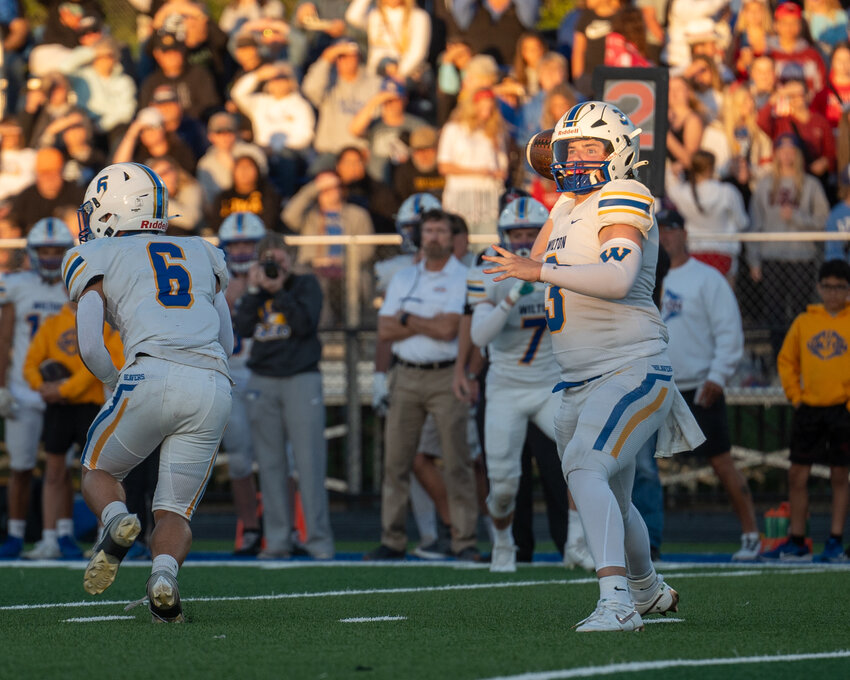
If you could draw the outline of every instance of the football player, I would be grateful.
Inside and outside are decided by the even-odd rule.
[[[62,257],[74,244],[71,232],[61,220],[49,218],[38,222],[27,235],[27,250],[32,270],[10,273],[0,279],[0,347],[5,348],[0,354],[0,416],[5,419],[6,447],[10,457],[10,476],[8,486],[8,520],[7,539],[0,549],[0,558],[20,557],[23,546],[32,472],[36,464],[37,453],[43,425],[44,402],[38,392],[31,389],[23,375],[23,367],[30,342],[44,319],[59,312],[67,299],[61,279]]]
[[[245,404],[248,376],[247,360],[250,354],[251,339],[241,337],[234,331],[234,350],[229,362],[230,372],[234,385],[231,415],[223,436],[224,447],[227,452],[228,468],[236,513],[243,529],[241,543],[235,551],[235,555],[257,555],[261,549],[261,533],[258,515],[257,490],[253,472],[253,450],[250,425]],[[257,244],[266,232],[263,222],[256,214],[245,212],[231,213],[222,223],[219,232],[219,245],[224,250],[231,281],[225,294],[232,315],[237,301],[247,290],[248,271],[257,258],[256,251]]]
[[[486,271],[501,281],[511,277],[532,283],[544,281],[546,317],[562,379],[555,389],[564,395],[555,426],[564,472],[578,509],[599,580],[600,598],[593,613],[574,627],[581,632],[642,630],[642,615],[677,610],[679,595],[654,571],[646,526],[630,500],[637,451],[658,431],[658,456],[688,450],[705,440],[674,383],[667,351],[667,332],[652,298],[658,249],[658,228],[652,212],[653,199],[647,188],[633,177],[639,164],[639,131],[617,107],[597,100],[571,107],[558,122],[551,137],[551,172],[561,196],[540,232],[529,258],[494,245],[497,254],[484,257],[494,265]]]
[[[184,620],[176,575],[191,546],[190,521],[204,492],[231,408],[231,382],[227,363],[234,344],[230,313],[224,294],[229,278],[223,252],[199,237],[166,238],[168,193],[162,179],[145,165],[119,162],[100,171],[88,186],[79,214],[81,245],[68,251],[62,264],[62,276],[72,301],[78,302],[77,331],[80,353],[88,368],[114,392],[91,426],[82,455],[84,499],[105,527],[84,573],[84,587],[90,594],[102,593],[114,581],[119,565],[141,530],[139,517],[128,512],[121,480],[160,445],[159,475],[152,505],[155,523],[151,538],[152,572],[147,584],[147,597],[154,622],[180,622]],[[103,343],[103,318],[119,331],[125,352],[124,368],[116,370]]]
[[[494,526],[494,540],[490,568],[493,572],[516,572],[516,550],[512,533],[512,521],[521,473],[521,458],[528,422],[534,422],[550,439],[555,440],[554,422],[560,403],[559,396],[541,388],[557,370],[545,316],[544,285],[506,279],[498,282],[482,274],[481,265],[470,268],[467,299],[473,307],[471,337],[475,345],[488,348],[490,363],[486,381],[485,435],[487,472],[490,483],[487,507]],[[516,254],[528,256],[539,232],[548,219],[549,211],[533,198],[521,197],[509,203],[501,213],[498,228],[501,246]],[[571,514],[564,563],[592,569],[593,565],[584,543],[583,532],[575,510]]]

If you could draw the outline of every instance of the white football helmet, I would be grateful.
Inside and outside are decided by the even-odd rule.
[[[421,215],[431,210],[442,210],[441,201],[430,193],[416,193],[408,197],[401,205],[396,215],[395,229],[402,237],[402,251],[406,253],[414,253],[418,251],[420,244],[420,233],[419,228]]]
[[[92,238],[110,237],[119,232],[138,231],[164,232],[167,228],[168,191],[162,179],[148,167],[142,164],[126,162],[110,165],[97,174],[88,185],[82,206],[77,210],[80,229],[79,241],[84,242]]]
[[[235,243],[257,243],[267,233],[262,220],[256,214],[248,212],[235,212],[227,216],[223,221],[219,230],[219,245],[225,252],[228,266],[233,273],[246,273],[256,258],[256,253],[251,254],[231,252],[230,246]]]
[[[65,251],[74,246],[74,239],[66,223],[60,219],[52,217],[48,217],[37,221],[27,235],[27,251],[32,267],[45,279],[50,281],[57,280],[61,277],[61,266]],[[40,254],[39,250],[45,247],[55,247],[62,248],[62,254],[51,256]]]
[[[595,190],[611,180],[630,178],[633,169],[646,163],[638,163],[640,129],[635,127],[629,118],[615,106],[602,101],[590,101],[572,107],[557,123],[551,138],[552,160],[551,169],[558,191],[582,194]],[[568,161],[569,144],[576,139],[596,139],[605,143],[608,154],[603,161]]]
[[[501,213],[498,224],[498,229],[501,246],[521,256],[526,257],[530,255],[533,243],[512,243],[507,233],[513,229],[528,228],[541,229],[549,216],[549,212],[543,204],[530,197],[520,197],[510,202]]]

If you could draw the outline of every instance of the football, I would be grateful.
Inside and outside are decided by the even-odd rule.
[[[526,157],[529,164],[536,173],[549,180],[553,179],[550,168],[552,161],[551,138],[555,128],[536,133],[528,142],[526,148]]]

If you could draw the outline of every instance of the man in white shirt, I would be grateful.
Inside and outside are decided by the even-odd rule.
[[[697,456],[706,456],[727,492],[742,526],[741,548],[731,557],[735,561],[753,561],[758,558],[760,538],[751,494],[745,478],[735,466],[730,452],[731,446],[724,394],[725,383],[732,377],[743,354],[743,336],[741,316],[734,294],[724,277],[714,268],[690,257],[687,248],[687,235],[682,218],[673,211],[660,211],[656,216],[660,229],[660,242],[671,258],[671,267],[663,282],[662,317],[669,331],[669,354],[676,382],[707,440],[694,451]]]
[[[435,210],[424,213],[421,223],[422,260],[399,271],[391,280],[378,320],[378,339],[391,341],[395,364],[392,375],[386,426],[386,448],[382,494],[382,544],[366,557],[377,560],[404,558],[407,542],[405,527],[409,495],[410,475],[419,437],[427,414],[433,415],[440,438],[453,532],[452,551],[458,558],[477,561],[476,537],[477,507],[473,467],[466,436],[468,408],[454,395],[452,388],[453,367],[457,352],[458,329],[466,298],[466,268],[452,254],[453,238],[448,217],[442,211]]]

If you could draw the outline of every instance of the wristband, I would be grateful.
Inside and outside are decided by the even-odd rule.
[[[399,318],[399,322],[402,326],[406,327],[410,314],[409,312],[403,312]]]

